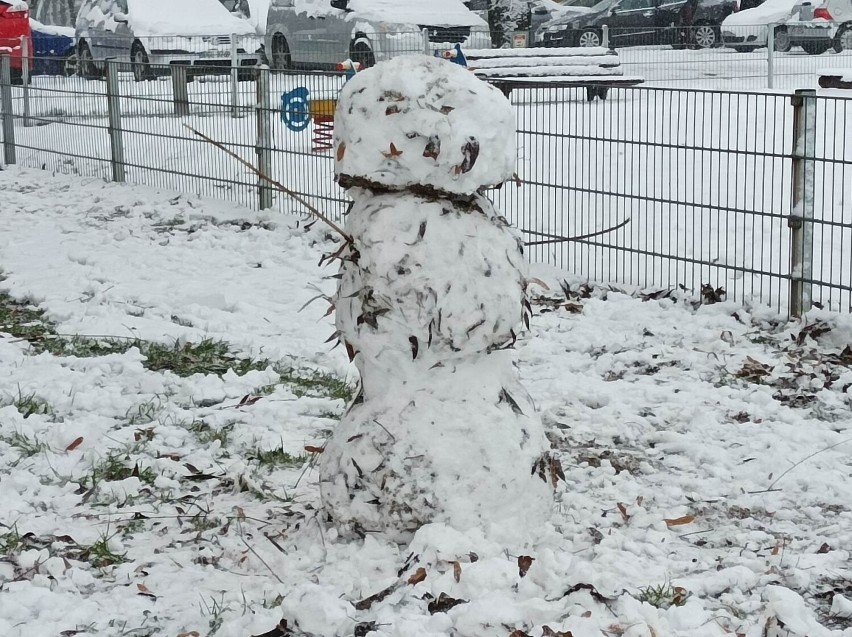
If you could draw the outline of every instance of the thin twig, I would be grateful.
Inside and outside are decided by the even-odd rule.
[[[806,461],[821,453],[832,449],[852,441],[852,437],[844,440],[816,451],[810,454],[794,464],[780,475],[771,483],[767,489],[767,491],[772,490],[775,485],[790,472]]]
[[[570,237],[560,237],[537,241],[525,242],[525,245],[539,245],[563,242],[570,241],[574,241],[586,239],[612,232],[625,226],[630,222],[630,218],[628,218],[616,225],[599,231],[582,235]]]
[[[304,206],[314,215],[342,236],[347,243],[352,244],[353,242],[352,238],[337,225],[299,195],[265,174],[249,162],[245,160],[219,142],[207,136],[185,123],[184,126],[196,135],[220,149],[235,159],[248,168],[260,178],[273,186],[278,190],[286,194]]]
[[[257,552],[245,539],[243,535],[241,523],[237,519],[239,530],[241,540],[245,545],[260,561],[270,572],[277,579],[279,583],[283,584],[283,581],[277,574],[268,564]]]

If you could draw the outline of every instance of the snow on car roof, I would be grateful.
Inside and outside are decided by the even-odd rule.
[[[797,5],[801,4],[803,0],[766,0],[764,3],[756,7],[731,14],[723,22],[724,25],[763,25],[778,21],[785,21]]]
[[[487,26],[486,22],[464,6],[460,0],[376,0],[350,0],[349,5],[351,19],[356,19],[387,23],[411,25],[447,26]],[[339,11],[332,8],[329,0],[295,0],[295,8],[297,12],[304,12],[311,16],[323,15]]]
[[[129,18],[135,33],[147,35],[217,35],[232,34],[245,35],[254,33],[254,28],[246,21],[235,17],[216,0],[181,0],[177,3],[172,0],[128,0]]]

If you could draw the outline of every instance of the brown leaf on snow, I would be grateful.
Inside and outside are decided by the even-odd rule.
[[[398,150],[395,145],[391,142],[389,146],[389,152],[383,152],[384,157],[389,159],[398,157],[403,154],[403,151]]]
[[[407,580],[409,585],[415,585],[425,580],[427,576],[427,573],[424,567],[419,567]]]
[[[542,628],[542,637],[573,637],[572,631],[556,631],[552,629],[549,626],[545,625]]]
[[[146,587],[144,583],[137,583],[138,594],[148,597],[155,600],[158,599],[156,595]]]
[[[827,543],[823,543],[819,549],[817,551],[818,554],[825,554],[831,551],[831,546]]]
[[[193,631],[178,633],[176,637],[200,637],[200,633],[197,631]]]
[[[772,370],[772,366],[763,363],[749,356],[747,356],[742,368],[737,372],[736,376],[748,380],[755,382],[759,382],[764,377],[770,374]]]
[[[519,629],[516,629],[509,634],[509,637],[531,637],[529,634]]]
[[[441,613],[446,612],[458,605],[468,603],[467,600],[453,598],[441,592],[437,600],[432,601],[426,606],[430,614]]]
[[[319,454],[324,452],[326,450],[322,447],[317,447],[315,446],[307,445],[303,448],[309,453],[312,453]]]
[[[667,526],[670,527],[689,524],[695,521],[695,516],[691,515],[685,515],[680,517],[671,519],[666,519],[664,520]]]
[[[65,451],[68,452],[72,451],[78,447],[83,443],[84,439],[82,436],[78,437],[73,441],[66,447]]]
[[[453,567],[453,573],[455,582],[459,584],[460,580],[462,571],[461,566],[459,561],[453,561],[449,563],[451,563]]]
[[[336,154],[336,159],[338,162],[342,160],[344,156],[346,150],[346,146],[345,142],[341,141],[337,149]]]
[[[518,563],[519,573],[520,577],[524,577],[527,573],[533,562],[535,558],[526,555],[518,556]]]
[[[617,507],[622,517],[625,522],[629,521],[629,520],[631,516],[627,513],[627,509],[625,505],[621,502],[617,503]]]

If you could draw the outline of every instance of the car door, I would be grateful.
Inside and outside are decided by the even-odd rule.
[[[609,38],[612,45],[617,47],[622,46],[642,44],[653,44],[655,39],[655,28],[657,24],[657,13],[656,0],[623,0],[612,8],[606,23],[609,27]]]

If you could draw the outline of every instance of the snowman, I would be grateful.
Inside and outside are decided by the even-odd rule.
[[[444,523],[459,529],[539,526],[548,519],[552,498],[551,480],[558,471],[540,419],[514,368],[512,344],[528,317],[526,266],[521,238],[482,193],[513,178],[516,153],[514,111],[505,96],[460,66],[439,58],[421,55],[398,57],[356,74],[341,90],[336,111],[334,141],[336,179],[353,200],[344,228],[350,240],[338,255],[341,262],[335,305],[338,334],[360,374],[361,390],[333,432],[319,461],[322,507],[332,523],[357,533],[384,532],[404,538],[427,523]]]

